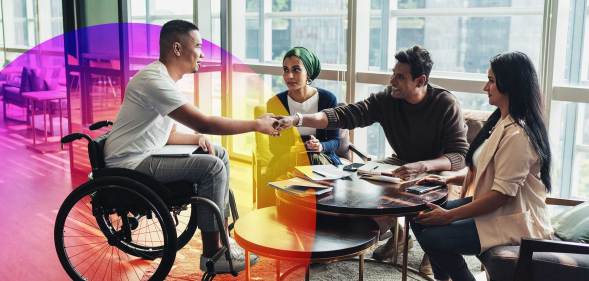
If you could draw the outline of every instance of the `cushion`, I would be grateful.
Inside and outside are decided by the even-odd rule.
[[[44,79],[40,76],[39,76],[35,70],[30,70],[29,76],[30,90],[31,91],[43,91],[48,90],[47,84],[46,83]],[[21,91],[24,92],[26,91]]]
[[[533,262],[532,266],[533,278],[534,281],[549,281],[556,280],[579,281],[586,281],[589,274],[589,255],[546,252],[533,253]]]
[[[585,280],[586,276],[589,276],[589,255],[543,252],[538,252],[533,254],[533,259],[532,268],[534,281],[562,280],[577,281]],[[485,266],[485,269],[493,281],[512,281],[514,275],[519,253],[519,246],[497,246],[490,249],[478,256],[481,261]]]
[[[552,219],[552,224],[556,235],[562,240],[574,242],[589,243],[589,202],[585,202],[559,214]]]
[[[484,265],[488,275],[490,276],[493,281],[509,281],[513,280],[513,278],[519,254],[519,246],[496,246],[486,251],[478,256],[478,257]]]
[[[465,110],[463,115],[464,115],[465,122],[467,127],[467,141],[470,145],[474,139],[484,125],[491,113],[491,112],[475,110]]]

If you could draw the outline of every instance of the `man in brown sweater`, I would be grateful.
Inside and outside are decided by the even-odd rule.
[[[466,137],[466,128],[458,102],[450,92],[437,86],[429,84],[429,77],[433,64],[428,51],[420,46],[415,46],[406,50],[399,51],[395,56],[397,62],[394,67],[389,86],[381,92],[372,95],[366,99],[357,103],[324,110],[314,114],[299,114],[283,117],[280,122],[282,127],[301,126],[317,128],[340,128],[351,129],[359,127],[365,127],[377,122],[382,126],[388,141],[395,153],[383,162],[401,166],[392,172],[394,176],[409,179],[426,172],[456,171],[464,167],[464,157],[468,149]],[[393,243],[389,241],[385,247],[380,247],[375,252],[375,258],[382,259],[392,256]]]

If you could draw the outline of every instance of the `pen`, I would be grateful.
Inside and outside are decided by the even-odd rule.
[[[372,170],[375,170],[379,168],[379,166],[374,166]]]
[[[325,175],[321,173],[314,170],[312,172],[323,177],[327,177]]]

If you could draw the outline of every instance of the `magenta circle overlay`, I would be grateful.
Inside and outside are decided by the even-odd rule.
[[[44,90],[52,90],[61,87],[65,91],[66,81],[66,57],[70,72],[78,72],[81,67],[106,68],[112,70],[119,70],[121,59],[129,63],[131,73],[141,69],[159,58],[159,34],[162,26],[152,24],[134,23],[114,23],[99,25],[83,28],[54,37],[34,47],[17,57],[0,71],[0,80],[6,80],[9,85],[20,87],[22,83],[20,79],[23,68],[31,69],[35,72],[35,76],[44,79],[38,85],[34,85],[27,91]],[[230,54],[217,45],[203,38],[204,65],[221,66],[221,57],[226,56],[231,58],[235,64],[241,62],[238,58]],[[127,33],[124,43],[129,51],[124,56],[120,56],[121,44],[119,39],[123,33]],[[68,55],[64,56],[64,46],[68,51]],[[254,73],[250,69],[246,69],[245,73]]]

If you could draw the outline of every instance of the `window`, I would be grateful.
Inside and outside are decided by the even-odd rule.
[[[346,56],[347,0],[322,0],[321,5],[317,5],[316,0],[278,0],[270,1],[248,0],[245,5],[243,13],[234,16],[235,21],[242,21],[245,36],[238,42],[242,47],[244,53],[235,53],[239,57],[265,62],[281,63],[284,53],[294,46],[301,46],[306,47],[315,52],[323,64],[345,64]]]
[[[19,48],[33,47],[35,44],[33,9],[33,0],[10,0],[8,1],[3,1],[3,20],[12,24],[5,26],[6,45],[12,47],[21,47]]]
[[[61,12],[62,8],[60,0],[52,0],[48,1],[36,0],[4,0],[1,4],[1,16],[0,31],[3,36],[0,44],[1,54],[5,64],[11,61],[29,49],[45,41],[62,34],[63,30],[63,25]],[[51,49],[51,51],[62,51],[62,45],[56,39],[51,46],[43,46]]]
[[[317,0],[255,0],[233,1],[191,0],[128,0],[130,21],[135,22],[161,24],[171,19],[197,20],[204,39],[214,44],[205,45],[208,67],[197,75],[185,78],[180,83],[181,89],[189,94],[199,108],[209,114],[245,119],[253,118],[253,108],[285,88],[281,79],[281,59],[287,50],[297,45],[307,47],[316,53],[322,62],[322,74],[313,85],[333,91],[341,103],[358,101],[383,88],[388,82],[396,51],[419,43],[430,50],[434,63],[431,81],[452,91],[465,109],[493,110],[482,90],[490,58],[500,52],[518,50],[527,53],[534,62],[547,98],[550,138],[553,155],[553,175],[554,195],[589,199],[589,110],[589,0],[468,0],[456,1],[434,0],[375,0],[350,2],[346,0],[321,0],[321,5],[317,5]],[[7,62],[43,41],[62,33],[61,0],[3,0],[1,8],[2,55]],[[379,125],[354,130],[354,143],[373,156],[384,157],[392,152]],[[250,156],[253,133],[240,136],[223,138],[223,142],[232,154],[244,159]],[[157,42],[158,32],[133,30],[146,40],[131,43],[131,53],[157,57],[157,45],[146,42]],[[220,72],[221,44],[234,55],[234,64],[230,82]],[[226,40],[221,41],[221,29],[230,24]],[[220,6],[230,4],[231,20]],[[229,85],[232,91],[229,95],[223,94],[222,87]],[[348,11],[349,6],[356,10]]]
[[[370,23],[365,27],[369,34],[367,68],[361,70],[390,70],[394,62],[394,52],[417,44],[426,47],[431,53],[435,63],[434,72],[453,72],[486,73],[489,58],[501,52],[509,50],[519,50],[526,53],[539,65],[542,29],[543,1],[515,1],[505,0],[485,1],[481,0],[451,1],[400,0],[396,1],[380,0],[372,0],[369,13]]]
[[[552,100],[550,108],[550,139],[553,158],[553,187],[559,197],[589,199],[589,137],[586,132],[589,125],[589,110],[587,106],[589,94],[589,78],[588,74],[589,52],[589,9],[587,0],[571,0],[569,1],[559,1],[554,41],[555,46],[550,57],[554,72],[547,74],[554,79],[549,81],[552,89],[548,93]]]

